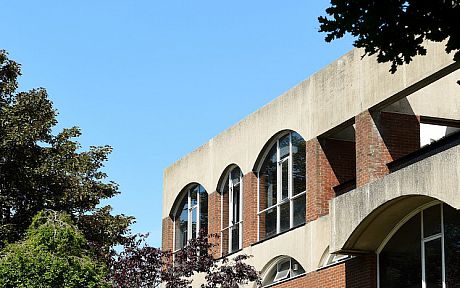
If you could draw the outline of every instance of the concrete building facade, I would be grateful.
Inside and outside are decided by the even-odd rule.
[[[249,262],[259,270],[265,287],[460,287],[460,229],[460,108],[459,63],[452,62],[452,55],[447,55],[442,44],[428,43],[428,56],[415,58],[411,64],[402,66],[395,74],[388,73],[388,65],[378,64],[373,56],[361,59],[362,50],[353,50],[167,168],[164,173],[162,249],[178,250],[201,229],[220,234],[219,249],[213,252],[216,257],[230,257],[238,253],[253,255]]]

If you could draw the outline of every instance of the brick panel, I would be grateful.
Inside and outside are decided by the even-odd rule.
[[[221,227],[221,195],[216,191],[208,195],[210,196],[207,198],[209,199],[208,204],[208,234],[216,234],[220,237]],[[216,237],[210,237],[210,242],[217,245],[212,251],[213,255],[217,258],[221,256],[220,249],[221,251],[220,244],[220,238]]]
[[[255,172],[248,172],[243,178],[243,235],[243,248],[247,247],[251,244],[257,242],[257,178]]]
[[[308,141],[306,146],[307,154],[307,203],[306,216],[307,222],[315,220],[319,217],[323,216],[329,213],[329,202],[335,195],[333,187],[355,177],[355,143],[351,141],[347,141],[331,139],[324,139],[318,140],[316,138]]]
[[[410,115],[386,112],[374,112],[364,111],[355,117],[356,131],[356,162],[357,188],[374,181],[389,173],[386,164],[420,148],[420,126],[418,117],[414,115]]]
[[[324,288],[376,288],[376,259],[375,255],[367,255],[354,258],[343,263],[308,273],[305,275],[270,287],[283,288],[299,288],[310,287],[315,288],[319,287]]]
[[[172,250],[173,248],[173,231],[174,227],[172,219],[169,217],[167,217],[162,220],[162,250]]]

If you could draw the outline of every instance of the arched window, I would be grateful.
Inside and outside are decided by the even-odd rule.
[[[183,196],[183,198],[178,208],[174,217],[175,233],[175,243],[174,250],[176,251],[184,247],[190,239],[196,238],[201,230],[207,234],[208,222],[208,196],[206,191],[200,184],[195,184],[187,188]]]
[[[242,206],[243,203],[242,198],[243,194],[242,175],[241,168],[234,166],[227,174],[222,184],[221,193],[221,209],[222,213],[221,224],[221,248],[222,255],[234,252],[242,248],[242,215],[243,211]]]
[[[459,287],[460,277],[460,213],[448,205],[436,204],[415,213],[403,224],[397,230],[378,252],[379,270],[378,275],[380,288],[391,287],[418,287],[429,288],[434,287],[444,288]]]
[[[265,286],[278,283],[297,276],[305,273],[304,268],[294,259],[290,257],[284,256],[275,260],[272,264],[267,267],[266,271],[262,273],[262,285]]]
[[[275,143],[270,147],[258,172],[259,186],[258,224],[259,234],[259,240],[272,236],[304,223],[305,223],[306,195],[306,144],[302,137],[296,132],[289,132],[279,137]]]

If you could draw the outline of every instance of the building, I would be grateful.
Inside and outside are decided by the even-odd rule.
[[[362,51],[353,50],[167,168],[164,173],[163,216],[163,249],[179,250],[201,227],[221,235],[220,251],[215,252],[217,258],[236,253],[246,253],[254,256],[249,262],[262,272],[264,286],[280,287],[460,287],[460,182],[460,86],[455,83],[460,77],[460,63],[452,63],[452,55],[447,55],[442,44],[428,43],[428,56],[414,58],[414,62],[399,68],[397,73],[390,75],[388,65],[378,64],[373,56],[361,59]]]

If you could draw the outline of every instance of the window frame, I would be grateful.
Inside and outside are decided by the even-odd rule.
[[[187,237],[186,242],[190,241],[190,240],[198,237],[201,227],[201,193],[207,193],[206,189],[200,184],[195,184],[188,187],[187,190],[186,195],[182,196],[187,198]],[[187,244],[182,247],[178,248],[175,246],[177,245],[176,240],[176,222],[180,216],[179,211],[182,211],[181,206],[179,206],[174,217],[173,224],[174,229],[173,230],[173,254],[185,247]],[[195,189],[197,189],[196,198],[196,203],[192,208],[192,201],[191,192]],[[197,213],[196,214],[196,231],[193,231],[193,209],[196,209]],[[183,199],[182,198],[179,205],[183,204],[182,203]]]
[[[380,254],[394,235],[398,232],[401,227],[418,214],[420,213],[420,226],[421,238],[420,236],[421,252],[420,256],[421,258],[421,270],[422,278],[421,287],[426,288],[426,277],[425,248],[425,244],[431,241],[439,239],[441,240],[441,245],[442,279],[442,283],[443,287],[446,287],[446,267],[444,221],[444,203],[439,201],[435,200],[420,207],[416,209],[403,218],[387,236],[382,242],[376,252],[377,256],[377,288],[381,288],[380,273]],[[440,226],[441,232],[425,237],[424,234],[424,211],[436,205],[440,205]]]
[[[302,224],[294,225],[294,200],[303,196],[306,195],[306,191],[307,187],[305,185],[305,190],[293,196],[293,155],[292,134],[295,131],[289,131],[278,136],[273,144],[269,145],[263,157],[257,170],[257,211],[257,241],[261,241],[260,234],[260,218],[261,214],[273,209],[276,209],[276,233],[264,238],[265,239],[275,236],[285,231],[301,225]],[[276,145],[276,170],[277,179],[276,187],[277,203],[262,210],[260,210],[260,171],[264,162],[267,158],[271,150],[274,145]],[[282,184],[283,186],[282,177],[282,163],[288,160],[288,197],[282,200]],[[289,228],[285,230],[281,231],[281,206],[289,202]],[[280,140],[287,135],[289,135],[289,154],[281,158],[280,145]],[[303,142],[304,140],[302,136]]]
[[[264,268],[265,269],[261,272],[262,282],[262,287],[272,287],[284,282],[289,281],[296,278],[306,274],[306,272],[302,265],[297,260],[292,257],[285,255],[276,257],[269,262],[270,264]],[[280,266],[284,265],[285,263],[289,263],[289,268],[285,270],[280,270]],[[294,261],[298,265],[296,270],[294,270]],[[285,275],[280,275],[283,277],[276,277],[282,273],[285,273]],[[270,279],[270,283],[266,282]]]
[[[243,182],[243,175],[241,170],[238,166],[234,166],[228,171],[223,184],[220,195],[221,197],[221,244],[220,251],[223,256],[224,238],[224,234],[226,230],[228,234],[228,242],[227,253],[229,254],[242,249],[242,236],[243,232],[242,228],[243,224],[243,189],[244,191]],[[233,222],[234,208],[234,190],[235,186],[232,180],[232,172],[235,170],[239,170],[239,201],[238,205],[239,211],[239,221],[235,223]],[[224,210],[224,200],[225,184],[228,188],[228,220],[226,224],[223,216]],[[236,225],[238,230],[238,249],[234,250],[232,249],[233,239],[233,235],[232,230]]]

